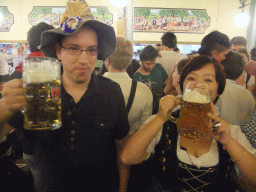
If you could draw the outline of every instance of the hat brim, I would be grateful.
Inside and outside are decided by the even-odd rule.
[[[57,28],[43,32],[41,36],[41,49],[45,55],[45,56],[50,57],[57,58],[55,47],[59,36],[70,36],[76,34],[80,30],[82,26],[87,25],[93,28],[96,32],[98,36],[98,46],[100,50],[100,52],[97,58],[98,60],[102,60],[104,61],[115,51],[116,47],[116,36],[113,27],[96,20],[89,20],[85,21],[80,21],[77,27],[73,33],[69,33],[62,31],[62,29],[61,28]]]

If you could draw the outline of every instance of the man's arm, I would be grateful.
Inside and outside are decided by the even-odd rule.
[[[3,93],[3,97],[0,101],[0,139],[1,139],[6,136],[7,133],[12,129],[11,127],[7,125],[7,122],[11,117],[13,115],[18,111],[22,109],[26,104],[25,96],[24,95],[24,91],[22,87],[22,81],[17,79],[15,79],[4,84]]]

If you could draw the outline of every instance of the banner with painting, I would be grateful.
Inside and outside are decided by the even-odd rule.
[[[205,9],[179,9],[169,8],[171,9],[165,8],[150,8],[134,7],[134,32],[165,32],[167,31],[183,33],[197,33],[201,34],[205,32],[206,28],[210,27],[210,22],[211,18],[207,14]]]
[[[65,6],[55,7],[56,6],[51,7],[47,6],[47,7],[38,6],[34,6],[31,13],[29,14],[28,18],[29,22],[31,25],[35,25],[41,22],[45,22],[54,26],[55,27],[59,27],[60,25],[60,20],[66,8]],[[113,15],[109,12],[107,7],[105,6],[91,6],[90,8],[92,13],[93,13],[95,19],[106,23],[107,24],[112,25],[113,23]]]
[[[14,24],[14,19],[13,14],[10,13],[7,7],[8,6],[0,6],[0,32],[8,32],[10,31],[10,27]]]

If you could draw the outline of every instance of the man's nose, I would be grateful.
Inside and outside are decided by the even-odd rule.
[[[80,55],[78,55],[79,59],[79,62],[82,63],[88,63],[89,61],[90,56],[88,55],[86,51],[82,51]]]

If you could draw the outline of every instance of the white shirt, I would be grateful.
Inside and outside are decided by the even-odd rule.
[[[130,128],[129,134],[131,135],[140,129],[142,124],[146,121],[149,116],[152,115],[153,98],[151,90],[145,85],[143,83],[139,82],[138,81],[136,91],[133,103],[129,112],[128,117]],[[126,106],[130,95],[132,80],[126,72],[117,73],[107,72],[102,75],[116,82],[120,85],[123,94],[124,96],[125,104]]]
[[[17,56],[17,49],[14,49],[13,54],[5,54],[7,53],[0,54],[0,75],[4,75],[9,74],[9,68],[10,68],[8,64],[8,61],[6,61],[12,59]]]
[[[165,70],[167,72],[168,76],[169,77],[174,69],[175,66],[178,61],[183,58],[183,56],[173,51],[160,51],[162,52],[158,52],[160,53],[162,57],[160,58],[159,56],[156,61],[156,62],[161,64]]]
[[[221,118],[225,120],[228,123],[234,125],[242,125],[251,112],[253,112],[255,108],[255,101],[252,94],[247,90],[241,86],[234,83],[234,81],[227,79],[225,89],[223,93],[219,98],[215,106]]]

